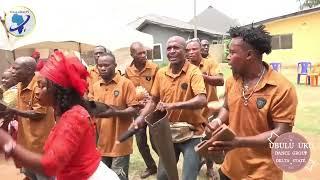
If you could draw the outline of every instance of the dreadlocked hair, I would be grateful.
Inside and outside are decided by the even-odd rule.
[[[231,38],[241,37],[243,40],[244,41],[250,45],[257,51],[258,51],[261,56],[264,53],[268,54],[271,53],[271,37],[269,33],[264,29],[265,27],[264,25],[260,25],[256,27],[252,26],[248,28],[244,27],[231,27],[229,31],[227,32],[230,34]]]

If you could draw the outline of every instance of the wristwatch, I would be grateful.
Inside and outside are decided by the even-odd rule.
[[[3,145],[3,150],[5,154],[6,159],[10,157],[14,150],[16,146],[16,142],[14,140],[10,140],[10,141]]]

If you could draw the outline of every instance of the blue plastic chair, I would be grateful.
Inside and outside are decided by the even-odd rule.
[[[298,75],[297,76],[297,84],[300,84],[300,77],[301,75],[305,75],[306,77],[306,85],[308,82],[308,74],[311,70],[312,66],[311,62],[299,62],[297,68]]]
[[[278,72],[282,71],[281,70],[281,63],[275,62],[274,62],[270,63],[270,64],[273,70],[274,70]]]

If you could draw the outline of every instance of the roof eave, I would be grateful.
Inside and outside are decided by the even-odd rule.
[[[320,6],[318,7],[301,11],[299,11],[292,13],[284,15],[271,18],[267,19],[257,22],[249,24],[242,26],[244,27],[253,26],[251,25],[255,26],[263,24],[265,24],[273,22],[280,21],[291,18],[297,17],[304,16],[308,14],[312,14],[315,13],[320,12]]]
[[[141,20],[140,24],[136,25],[135,28],[136,30],[140,30],[148,24],[154,24],[162,27],[169,28],[177,29],[181,31],[188,32],[192,32],[195,30],[192,28],[185,28],[172,25],[170,25],[155,21],[148,19],[144,18],[146,19]],[[223,36],[227,35],[226,33],[214,32],[206,31],[198,27],[198,31],[208,35],[211,36]]]

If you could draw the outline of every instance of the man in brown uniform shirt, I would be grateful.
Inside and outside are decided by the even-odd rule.
[[[99,57],[97,65],[101,79],[93,85],[93,90],[91,95],[95,101],[101,102],[111,106],[108,110],[100,114],[96,115],[98,135],[98,139],[97,146],[102,156],[102,161],[109,167],[114,170],[121,180],[128,180],[128,175],[130,154],[132,153],[132,138],[120,144],[116,143],[120,135],[126,132],[133,120],[133,116],[135,116],[137,112],[136,107],[138,103],[135,96],[135,88],[133,83],[126,78],[115,72],[116,64],[114,55],[110,53],[107,53]]]
[[[145,47],[139,42],[133,42],[130,47],[130,53],[133,59],[132,63],[126,68],[125,73],[126,77],[134,83],[135,87],[141,86],[145,88],[148,93],[150,93],[153,82],[158,68],[157,64],[151,62],[147,60]],[[141,128],[138,133],[135,134],[136,138],[137,144],[139,151],[145,162],[147,169],[140,176],[142,179],[154,174],[157,172],[157,167],[153,158],[150,152],[150,149],[148,145],[147,140],[146,128]]]
[[[217,101],[218,99],[217,93],[216,86],[222,86],[224,85],[224,81],[223,77],[219,72],[219,64],[215,61],[211,61],[202,57],[201,54],[201,46],[200,41],[196,39],[192,39],[187,42],[186,52],[187,52],[189,60],[191,63],[199,68],[203,74],[203,77],[205,82],[207,93],[207,100],[208,102],[213,101]],[[209,118],[208,117],[212,115],[212,114],[206,106],[204,109],[203,107],[202,115],[207,119]]]
[[[186,51],[185,53],[186,43],[183,37],[177,36],[173,36],[167,42],[167,56],[170,62],[168,66],[159,70],[156,76],[151,92],[152,99],[145,107],[135,121],[134,126],[136,127],[143,127],[145,123],[144,119],[148,113],[153,112],[156,108],[160,110],[168,110],[168,119],[171,123],[184,122],[194,126],[194,136],[182,142],[174,143],[175,154],[178,162],[180,153],[183,153],[184,160],[183,163],[183,169],[182,180],[196,180],[199,170],[200,158],[193,148],[200,142],[200,137],[204,131],[204,127],[203,126],[206,121],[201,115],[201,108],[205,106],[207,102],[206,99],[206,91],[202,74],[198,67],[195,66],[186,60]],[[167,175],[160,159],[157,177],[159,179],[167,179]]]
[[[108,52],[110,53],[109,49],[108,51],[104,46],[96,46],[93,51],[93,53],[95,64],[94,66],[89,67],[88,72],[89,72],[89,76],[87,80],[89,87],[88,86],[89,94],[93,89],[93,84],[97,82],[97,81],[101,79],[97,66],[97,62],[99,57]]]
[[[196,66],[199,67],[203,75],[206,87],[207,95],[207,100],[208,102],[213,101],[218,101],[216,86],[223,86],[224,82],[223,76],[219,73],[219,64],[215,61],[211,61],[202,57],[202,49],[200,41],[197,39],[192,39],[187,42],[187,44],[186,51],[188,55],[189,61]],[[213,166],[213,162],[209,160],[206,160],[207,168],[207,175],[211,177],[209,178],[214,178],[218,173],[214,171]],[[214,112],[210,111],[207,107],[204,107],[201,114],[204,118],[208,120],[211,115],[212,117],[213,113]]]
[[[208,40],[204,39],[200,41],[201,45],[201,56],[206,59],[211,59],[211,57],[209,53],[210,44],[209,44]]]
[[[283,75],[272,70],[267,63],[263,62],[262,59],[264,53],[269,54],[271,51],[271,36],[264,30],[264,26],[246,28],[240,27],[231,28],[229,32],[232,39],[230,46],[229,63],[232,69],[233,77],[229,78],[226,83],[226,93],[224,106],[221,110],[217,118],[211,122],[207,129],[208,132],[217,128],[219,124],[226,123],[236,133],[236,138],[232,141],[218,141],[213,143],[209,150],[229,150],[221,167],[220,174],[222,180],[227,179],[237,180],[248,179],[282,180],[283,176],[283,172],[274,163],[271,157],[271,151],[268,138],[272,137],[274,141],[276,136],[271,136],[272,132],[280,136],[281,134],[292,131],[293,126],[296,113],[297,99],[295,88]]]
[[[30,151],[38,153],[42,153],[44,144],[51,130],[55,123],[53,111],[52,107],[42,107],[39,103],[39,94],[40,90],[37,84],[37,75],[35,75],[36,65],[35,60],[31,57],[21,57],[16,59],[12,67],[13,71],[13,75],[19,83],[17,86],[18,90],[17,109],[11,109],[12,113],[18,115],[18,126],[17,143],[21,145]],[[32,179],[42,180],[44,179],[48,179],[48,177],[35,173],[28,169],[24,169],[26,175]]]

